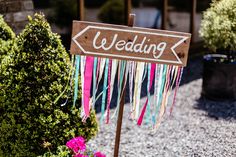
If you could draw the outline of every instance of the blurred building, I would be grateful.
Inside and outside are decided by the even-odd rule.
[[[24,27],[27,22],[27,19],[28,15],[33,15],[34,12],[33,11],[34,8],[32,0],[0,0],[0,14],[2,14],[3,15],[5,20],[11,27],[16,33],[19,33]]]

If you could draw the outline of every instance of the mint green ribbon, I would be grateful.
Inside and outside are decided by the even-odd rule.
[[[75,107],[76,101],[78,97],[78,78],[79,74],[80,60],[80,55],[76,55],[76,59],[75,64],[76,64],[75,79],[74,94],[73,105],[73,109]]]
[[[118,110],[117,114],[119,112],[120,100],[121,93],[122,89],[123,80],[124,76],[125,68],[126,61],[123,61],[122,59],[121,63],[120,72],[119,84],[118,93],[117,104],[118,109],[117,112]]]
[[[163,65],[163,72],[162,76],[161,80],[162,78],[161,87],[158,95],[159,99],[157,106],[157,109],[155,114],[155,118],[153,120],[154,125],[156,122],[156,118],[157,118],[160,107],[162,100],[162,96],[164,88],[166,76],[167,69],[167,65]]]
[[[108,75],[109,63],[109,59],[106,59],[105,71],[104,78],[103,88],[102,103],[101,109],[102,115],[100,121],[101,124],[104,118],[105,110],[105,104],[107,89]]]

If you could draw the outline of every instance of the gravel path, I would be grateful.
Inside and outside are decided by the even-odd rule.
[[[157,131],[155,132],[145,126],[138,127],[132,121],[128,120],[129,105],[125,104],[120,149],[120,156],[125,157],[236,157],[236,102],[214,102],[200,97],[202,80],[201,78],[198,78],[190,81],[184,81],[184,84],[180,88],[178,93],[177,102],[173,112],[172,116],[166,115]],[[114,119],[110,125],[100,125],[100,131],[97,137],[89,141],[88,145],[95,150],[99,150],[107,154],[108,157],[112,157],[113,155],[116,125],[116,121]],[[189,67],[196,66],[196,64],[194,64]],[[144,97],[141,101],[145,101]]]

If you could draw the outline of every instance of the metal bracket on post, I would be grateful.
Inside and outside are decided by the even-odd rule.
[[[118,157],[119,153],[120,138],[121,134],[122,123],[123,113],[125,101],[125,86],[126,86],[125,82],[125,78],[124,76],[122,83],[122,89],[124,90],[121,97],[121,103],[120,101],[119,111],[117,123],[116,134],[115,144],[114,153],[114,157]],[[128,25],[129,27],[133,27],[134,24],[135,14],[129,14]]]
[[[136,15],[134,14],[129,14],[128,25],[129,27],[133,27],[134,23],[134,20]]]

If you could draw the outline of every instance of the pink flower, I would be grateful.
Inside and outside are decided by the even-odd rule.
[[[81,154],[77,154],[72,157],[89,157],[86,155]]]
[[[97,152],[93,155],[96,157],[106,157],[106,155],[101,153],[102,152]]]
[[[72,139],[66,143],[66,146],[74,151],[74,153],[78,153],[78,151],[80,152],[84,152],[86,149],[85,141],[83,137],[77,137]]]

